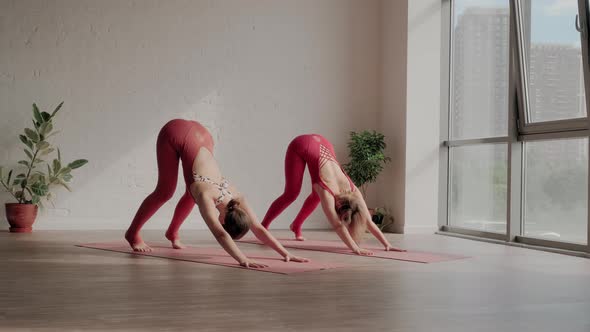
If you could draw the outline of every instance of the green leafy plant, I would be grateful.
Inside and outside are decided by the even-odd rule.
[[[41,199],[52,200],[51,189],[55,186],[61,186],[71,191],[68,184],[73,178],[71,174],[72,170],[79,168],[85,165],[88,161],[84,159],[79,159],[66,164],[62,162],[60,150],[51,144],[48,139],[60,132],[54,131],[53,120],[63,105],[63,101],[50,113],[40,111],[36,104],[33,104],[33,128],[25,128],[23,134],[19,135],[19,139],[25,146],[23,150],[27,158],[20,160],[17,164],[22,165],[21,170],[10,169],[6,177],[4,175],[4,168],[0,166],[0,184],[21,204],[31,204],[42,205]],[[52,154],[56,157],[51,162],[45,160],[50,160]]]
[[[350,140],[348,144],[350,161],[344,167],[346,171],[356,186],[360,188],[366,198],[366,193],[367,185],[376,181],[378,176],[383,169],[385,164],[390,161],[389,157],[385,156],[384,151],[386,147],[385,139],[384,135],[375,131],[364,131],[359,133],[355,132],[350,132]]]

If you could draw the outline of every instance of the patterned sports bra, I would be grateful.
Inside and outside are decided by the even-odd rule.
[[[229,190],[229,182],[223,177],[221,183],[216,182],[205,176],[199,175],[197,173],[193,173],[193,178],[195,182],[202,182],[206,183],[211,184],[217,187],[220,193],[219,196],[215,201],[216,206],[222,204],[226,196],[231,200],[233,197],[232,193]]]

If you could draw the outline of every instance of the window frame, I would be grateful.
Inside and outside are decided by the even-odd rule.
[[[532,122],[530,119],[530,105],[529,101],[530,97],[528,79],[528,65],[526,59],[525,54],[522,0],[509,0],[511,5],[510,13],[511,19],[511,23],[514,27],[511,32],[515,39],[511,43],[510,48],[514,50],[516,59],[516,66],[515,70],[518,73],[515,78],[517,82],[518,110],[518,116],[517,123],[519,131],[520,140],[526,141],[526,135],[533,135],[549,133],[558,133],[570,131],[584,131],[589,129],[589,125],[588,110],[586,117],[547,121]],[[578,0],[579,13],[581,13],[583,4],[584,0]],[[584,46],[584,37],[581,35],[581,45]],[[585,90],[588,90],[586,83]],[[581,58],[588,58],[583,56]]]
[[[528,112],[528,88],[523,43],[522,14],[521,0],[509,0],[510,15],[508,98],[508,136],[450,140],[451,123],[450,118],[452,89],[453,53],[454,0],[441,0],[441,92],[440,103],[441,107],[439,169],[439,234],[464,237],[473,239],[575,254],[590,257],[590,162],[589,160],[587,243],[583,245],[528,237],[523,236],[524,208],[524,142],[531,141],[590,136],[590,5],[588,0],[578,0],[580,33],[583,63],[583,70],[586,98],[586,117],[572,119],[531,123],[525,120]],[[493,233],[457,227],[449,224],[450,218],[450,199],[451,163],[450,156],[452,147],[494,143],[508,143],[507,176],[506,234]]]

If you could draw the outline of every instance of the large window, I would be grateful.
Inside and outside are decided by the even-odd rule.
[[[448,50],[442,55],[449,57],[449,69],[444,81],[448,88],[448,104],[442,117],[448,121],[445,145],[449,163],[441,163],[448,180],[440,182],[446,193],[441,199],[441,229],[445,231],[545,246],[589,252],[589,136],[587,92],[586,85],[590,80],[588,17],[589,0],[450,0],[442,1],[448,5],[450,19],[446,24],[450,42]]]
[[[574,24],[575,18],[578,13],[578,0],[521,0],[523,32],[523,44],[527,74],[528,100],[528,122],[538,122],[582,118],[586,116],[584,93],[583,71],[580,33],[575,28]]]
[[[451,139],[469,139],[507,135],[508,95],[508,64],[509,54],[508,50],[509,30],[509,0],[500,1],[480,0],[475,1],[463,0],[454,1],[453,26],[451,98]]]
[[[525,171],[524,202],[524,236],[549,239],[550,240],[583,243],[587,243],[588,199],[588,138],[582,138],[557,140],[525,142],[525,160],[524,167]]]
[[[491,137],[506,137],[508,133],[509,19],[509,1],[480,0],[476,1],[455,0],[451,27],[453,39],[451,51],[450,122],[450,135],[453,140],[470,140]],[[451,162],[449,166],[449,226],[500,233],[505,233],[506,227],[507,168],[506,170],[507,144],[480,145],[460,146],[450,148]]]
[[[486,144],[484,145],[474,145],[455,147],[451,149],[452,171],[450,197],[450,217],[451,225],[471,229],[501,233],[506,233],[506,208],[507,188],[506,184],[507,174],[506,162],[507,154],[507,144]]]

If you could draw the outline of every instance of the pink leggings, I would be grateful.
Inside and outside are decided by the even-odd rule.
[[[193,182],[192,173],[193,162],[202,146],[213,152],[213,141],[207,129],[195,121],[176,119],[170,121],[161,129],[157,139],[156,152],[157,150],[158,180],[155,190],[147,196],[139,208],[128,230],[128,234],[135,238],[139,233],[142,227],[164,203],[171,199],[176,189],[178,179],[179,161],[182,161],[183,174],[186,185],[186,190],[176,207],[171,223],[166,233],[166,237],[171,240],[178,239],[178,230],[193,208],[195,203],[189,190],[189,186]]]
[[[263,227],[268,228],[271,222],[291,204],[296,200],[301,190],[305,168],[307,163],[312,179],[312,183],[319,179],[319,146],[312,135],[303,135],[294,139],[289,146],[286,153],[285,162],[285,186],[283,194],[274,201],[269,208],[262,222]],[[297,236],[301,235],[301,229],[304,222],[317,207],[320,202],[319,195],[313,190],[306,199],[302,207],[291,225],[291,229]],[[331,144],[326,143],[331,149]],[[314,136],[319,137],[319,135]]]

